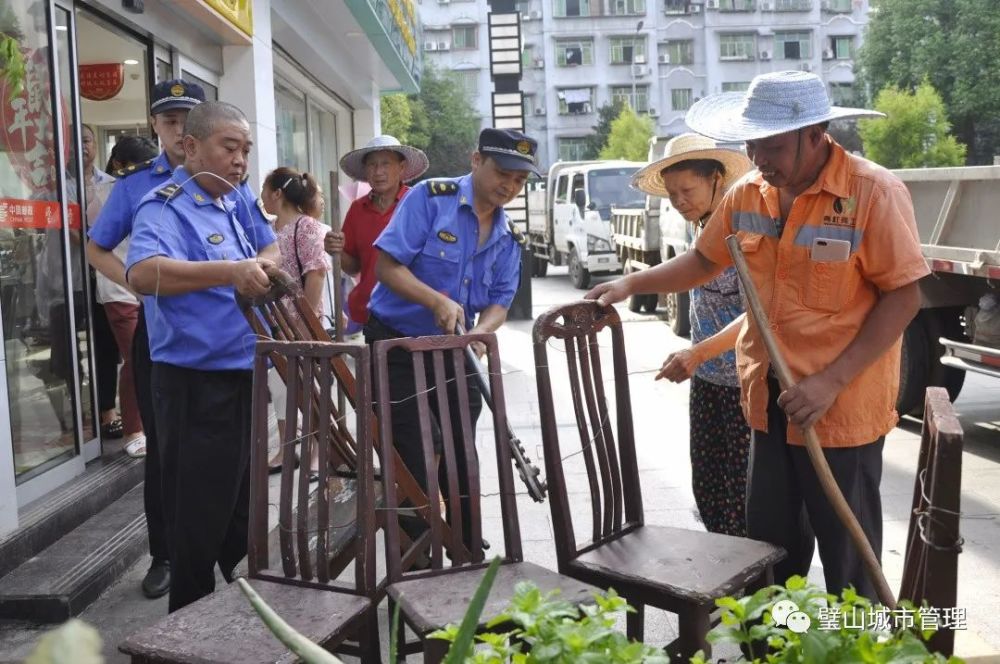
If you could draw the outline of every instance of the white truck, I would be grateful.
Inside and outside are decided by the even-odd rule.
[[[615,251],[611,230],[610,216],[613,205],[629,207],[643,204],[644,196],[629,186],[632,175],[641,167],[642,163],[616,160],[557,162],[550,167],[545,183],[530,186],[528,192],[528,234],[532,257],[532,276],[545,277],[549,265],[568,265],[571,281],[576,288],[585,289],[590,285],[591,275],[620,273],[622,268]]]
[[[920,281],[922,309],[904,332],[900,387],[896,410],[907,414],[922,408],[924,390],[929,386],[944,386],[953,400],[959,395],[967,370],[1000,378],[1000,345],[997,341],[999,310],[992,315],[992,330],[976,329],[974,323],[984,319],[981,303],[1000,296],[1000,166],[963,167],[895,170],[911,192],[922,250],[932,274]],[[642,269],[687,251],[692,242],[691,227],[665,199],[659,199],[654,219],[650,206],[614,210],[612,221],[615,241],[626,270]],[[688,332],[688,299],[686,294],[664,296],[667,320],[677,334]],[[641,296],[629,304],[634,309],[655,307],[655,296]]]

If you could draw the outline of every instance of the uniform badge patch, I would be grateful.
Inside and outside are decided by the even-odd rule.
[[[458,190],[458,184],[449,180],[431,180],[428,185],[430,196],[449,195],[454,195]]]
[[[442,230],[437,234],[438,238],[445,242],[449,243],[453,243],[457,242],[457,237],[453,234],[445,230]]]
[[[516,146],[516,150],[521,154],[526,155],[530,154],[531,148],[531,144],[527,141],[519,141]]]
[[[175,97],[179,97],[184,95],[185,89],[183,85],[179,84],[174,84],[170,89],[170,94]]]
[[[220,245],[224,240],[224,236],[219,233],[215,233],[210,235],[206,238],[208,242],[214,245]]]

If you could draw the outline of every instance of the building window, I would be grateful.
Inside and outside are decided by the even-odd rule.
[[[586,88],[576,88],[559,90],[557,94],[559,101],[559,115],[574,115],[591,113],[593,108],[593,88],[588,87]]]
[[[671,90],[671,108],[675,111],[686,111],[692,106],[692,89],[684,89],[676,88]]]
[[[645,37],[614,37],[610,39],[610,64],[630,64],[636,62],[641,63],[645,62],[646,52],[646,42]]]
[[[558,149],[559,159],[565,161],[575,161],[584,160],[589,157],[589,149],[587,137],[558,138]]]
[[[831,48],[834,59],[851,59],[853,56],[853,46],[854,38],[851,36],[835,36],[831,38]]]
[[[812,4],[811,0],[774,0],[774,11],[810,11],[812,8]]]
[[[664,13],[667,14],[686,14],[690,13],[690,0],[665,0]]]
[[[646,13],[646,7],[645,0],[608,0],[608,15],[614,16],[643,15]]]
[[[834,105],[847,106],[853,106],[857,102],[854,98],[854,85],[850,82],[830,82],[830,93],[831,101]]]
[[[825,11],[833,13],[848,13],[852,12],[852,0],[827,0],[823,4],[822,8]]]
[[[744,33],[742,34],[724,34],[720,36],[720,59],[725,60],[753,60],[755,51],[755,35],[752,33]]]
[[[626,86],[612,86],[610,91],[612,102],[622,101],[628,103],[636,113],[643,113],[648,112],[649,108],[648,93],[648,86],[643,85],[635,87],[635,95],[632,94],[633,88],[630,84]]]
[[[754,11],[754,0],[719,0],[719,11]]]
[[[454,49],[476,49],[477,45],[478,25],[465,25],[461,26],[453,26],[452,31],[452,43]]]
[[[526,69],[533,66],[535,54],[534,53],[534,45],[530,44],[526,44],[523,49],[521,59],[522,69]]]
[[[557,17],[588,17],[592,15],[591,8],[591,0],[554,0],[554,15]]]
[[[722,82],[722,92],[745,92],[749,88],[750,82],[748,81],[744,81],[740,82]]]
[[[457,80],[471,101],[475,101],[475,99],[478,95],[479,69],[461,70],[453,71]]]
[[[670,40],[659,45],[659,54],[667,58],[665,64],[680,65],[689,65],[694,63],[694,44],[693,40]],[[661,61],[665,59],[661,56]]]
[[[775,57],[792,60],[809,59],[812,57],[811,41],[811,33],[807,31],[798,31],[794,32],[775,32]]]
[[[565,41],[557,41],[555,47],[557,66],[593,65],[593,40],[589,40]]]

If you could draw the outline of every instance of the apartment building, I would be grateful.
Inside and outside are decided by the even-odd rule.
[[[587,157],[586,137],[597,122],[597,108],[616,98],[628,100],[636,110],[655,119],[657,135],[675,135],[688,130],[683,118],[688,108],[700,97],[720,92],[744,90],[756,74],[793,68],[814,72],[825,80],[836,103],[851,103],[854,98],[854,55],[860,44],[867,19],[869,0],[518,0],[522,20],[523,58],[522,88],[526,96],[526,130],[540,141],[540,157],[544,166],[557,160]],[[477,22],[483,38],[488,10],[486,1],[424,0],[420,9],[425,31],[425,58],[460,71],[478,69],[476,105],[488,117],[490,93],[487,50],[461,52],[461,62],[454,54],[428,53],[430,27],[438,15],[451,17],[439,24],[450,27],[453,42],[464,15]]]

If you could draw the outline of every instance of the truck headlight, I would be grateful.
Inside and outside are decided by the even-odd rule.
[[[588,234],[587,237],[587,242],[588,252],[611,252],[612,248],[610,243],[608,240],[600,238],[596,236]]]

